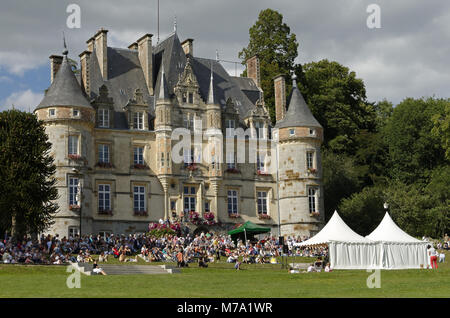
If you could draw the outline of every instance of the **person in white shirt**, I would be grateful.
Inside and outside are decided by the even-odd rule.
[[[428,250],[428,255],[430,258],[431,267],[437,269],[437,253],[435,249],[432,245],[429,245],[427,246]]]
[[[332,270],[330,266],[330,262],[329,264],[328,262],[324,270],[326,272],[331,272]]]
[[[307,272],[315,272],[316,270],[314,266],[314,264],[310,264],[310,265],[307,270]]]
[[[442,250],[439,255],[439,263],[443,262],[441,263],[445,262],[445,254]]]

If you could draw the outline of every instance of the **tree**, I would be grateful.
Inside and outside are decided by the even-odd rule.
[[[399,180],[407,184],[417,183],[426,184],[429,177],[433,169],[445,163],[445,153],[441,143],[440,137],[432,134],[431,132],[434,126],[432,119],[435,115],[443,113],[445,107],[450,101],[442,99],[426,98],[419,99],[407,98],[395,107],[391,118],[388,122],[383,132],[386,143],[389,149],[389,165],[390,175],[392,179]]]
[[[356,77],[355,72],[351,71],[346,67],[334,61],[329,61],[325,59],[318,62],[313,62],[303,65],[304,78],[301,81],[300,89],[312,112],[315,117],[324,128],[324,146],[334,152],[342,153],[353,154],[356,148],[355,138],[361,130],[375,131],[376,126],[376,113],[374,105],[367,102],[365,86],[363,80]]]
[[[261,11],[255,24],[249,30],[250,37],[248,46],[239,53],[239,58],[242,59],[244,65],[246,60],[258,54],[260,62],[260,67],[261,85],[264,92],[264,100],[273,121],[275,120],[275,110],[273,78],[280,74],[289,74],[295,71],[296,75],[301,75],[301,65],[295,65],[294,61],[298,54],[298,45],[295,34],[291,34],[289,26],[283,22],[283,15],[276,11],[271,9],[266,9]]]
[[[438,114],[433,115],[432,119],[433,123],[432,133],[435,138],[440,138],[442,145],[445,151],[446,160],[450,160],[450,102],[447,102],[441,112],[437,113]]]
[[[9,232],[13,231],[17,237],[30,233],[37,233],[41,232],[53,223],[52,218],[59,207],[52,200],[57,199],[56,179],[54,175],[56,168],[50,155],[51,145],[45,132],[44,126],[39,122],[34,114],[13,110],[0,112],[0,227]]]
[[[378,225],[381,221],[384,215],[383,202],[385,201],[382,188],[374,186],[375,187],[366,187],[361,192],[353,194],[350,198],[344,198],[339,206],[339,212],[343,219],[349,226],[351,228],[359,234],[365,236],[371,233]]]
[[[330,151],[324,151],[322,163],[323,169],[323,179],[325,203],[325,217],[327,222],[332,215],[334,210],[338,209],[338,206],[342,199],[350,197],[353,193],[361,191],[361,183],[359,179],[359,172],[352,158],[343,154],[336,154]]]

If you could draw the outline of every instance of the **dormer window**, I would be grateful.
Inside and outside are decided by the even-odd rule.
[[[78,109],[73,109],[72,112],[73,117],[79,117],[80,113]]]
[[[109,110],[107,109],[99,109],[98,112],[98,121],[99,127],[104,128],[109,128]]]
[[[49,117],[55,117],[56,113],[56,110],[54,109],[49,109]]]
[[[188,93],[188,102],[191,104],[193,104],[193,93]]]
[[[133,127],[134,129],[143,130],[144,128],[144,113],[142,112],[134,112],[133,115]]]
[[[182,102],[185,103],[187,102],[186,93],[183,93],[182,96]]]

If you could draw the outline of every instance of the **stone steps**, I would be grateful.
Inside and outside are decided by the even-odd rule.
[[[117,265],[99,264],[99,267],[102,268],[107,275],[127,275],[150,274],[165,274],[180,273],[181,271],[177,268],[165,265]],[[92,264],[84,263],[78,263],[79,268],[86,273],[89,272],[92,274]]]

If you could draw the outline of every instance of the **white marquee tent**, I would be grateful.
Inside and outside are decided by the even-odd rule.
[[[313,246],[328,245],[329,249],[330,266],[335,269],[361,269],[376,268],[380,261],[380,253],[378,244],[354,232],[342,219],[336,210],[332,217],[320,232],[307,241],[295,244],[295,246]]]
[[[421,241],[407,234],[397,226],[388,213],[386,213],[383,219],[376,229],[370,234],[366,238],[372,241],[376,241],[379,245],[380,255],[378,268],[389,269],[421,268],[422,265],[425,269],[429,263],[429,260],[427,254],[427,242]]]

